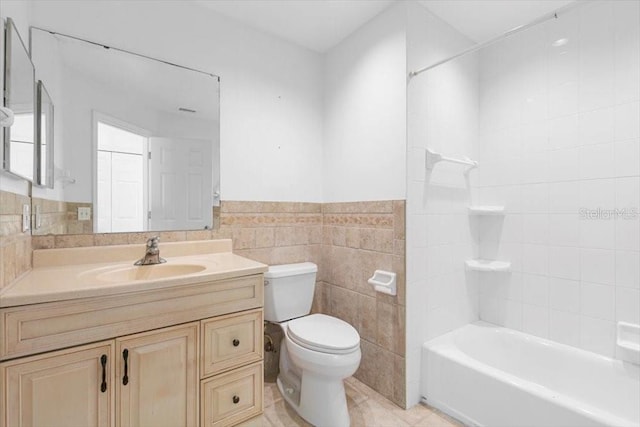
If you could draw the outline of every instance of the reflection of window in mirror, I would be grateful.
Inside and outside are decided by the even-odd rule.
[[[135,132],[132,128],[102,116],[96,123],[97,149],[96,188],[97,192],[95,214],[96,222],[95,231],[100,233],[111,232],[133,232],[147,229],[147,220],[146,171],[148,147],[148,139],[144,132]]]
[[[14,122],[11,128],[10,139],[10,163],[12,172],[29,179],[33,179],[34,143],[33,134],[34,112],[20,113],[14,110]]]

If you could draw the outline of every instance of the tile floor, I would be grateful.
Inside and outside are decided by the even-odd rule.
[[[352,377],[345,380],[345,386],[352,427],[462,427],[459,423],[438,411],[419,404],[409,410],[403,410],[379,394],[374,390]],[[274,427],[310,427],[311,425],[298,416],[295,411],[285,403],[275,383],[265,383],[264,400],[265,409],[262,417],[254,420],[253,426]]]

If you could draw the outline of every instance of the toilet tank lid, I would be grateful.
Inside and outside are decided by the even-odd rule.
[[[277,265],[269,266],[268,271],[264,273],[264,277],[269,279],[284,277],[313,273],[317,273],[317,265],[313,263],[309,262],[305,262],[301,263],[289,264]]]

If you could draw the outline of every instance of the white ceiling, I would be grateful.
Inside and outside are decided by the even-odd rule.
[[[323,52],[335,46],[350,34],[390,5],[394,0],[237,0],[196,0],[197,3],[207,7],[219,13],[236,19],[244,23],[302,46],[318,52]]]
[[[422,4],[435,14],[471,39],[477,42],[482,42],[499,35],[518,26],[526,24],[543,15],[549,14],[566,5],[573,2],[572,0],[419,0]]]
[[[383,10],[398,0],[193,0],[198,4],[288,41],[318,52],[324,52],[338,44],[350,34]],[[481,42],[553,11],[573,1],[570,0],[420,0],[420,2],[445,21],[474,41]]]

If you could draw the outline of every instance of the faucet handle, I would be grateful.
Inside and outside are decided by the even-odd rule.
[[[147,239],[147,246],[150,247],[157,246],[160,240],[159,236],[152,236],[151,238]]]

